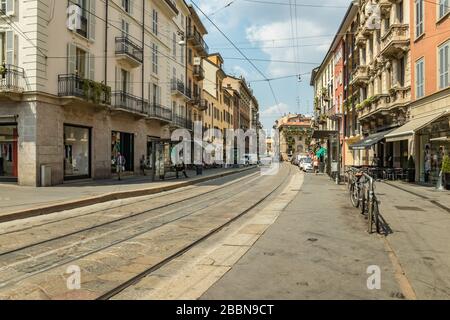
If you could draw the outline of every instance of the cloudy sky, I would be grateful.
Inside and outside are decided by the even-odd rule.
[[[210,48],[210,52],[220,52],[225,59],[225,72],[237,76],[242,75],[249,81],[260,103],[262,122],[266,128],[271,128],[275,120],[285,113],[290,112],[306,114],[313,112],[313,98],[312,89],[309,84],[311,70],[321,63],[351,1],[347,0],[236,0],[187,0],[200,6],[203,12],[233,41],[267,78],[287,78],[271,81],[279,104],[277,104],[266,81],[258,81],[264,78],[251,64],[244,60],[240,54],[200,12],[198,12],[209,32],[206,40]],[[303,74],[301,83],[294,75]],[[296,7],[288,5],[296,3]]]

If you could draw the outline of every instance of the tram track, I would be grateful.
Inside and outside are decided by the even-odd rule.
[[[99,231],[98,229],[104,226],[119,222],[125,222],[125,220],[138,217],[148,212],[138,214],[109,222],[101,226],[97,225],[86,229],[77,231],[72,234],[66,234],[59,237],[50,239],[6,252],[0,255],[0,262],[5,262],[6,255],[13,263],[0,267],[0,274],[7,270],[27,263],[33,261],[33,265],[20,269],[27,274],[21,277],[12,277],[8,279],[4,279],[0,284],[0,288],[2,288],[36,275],[48,271],[89,256],[130,240],[139,236],[155,230],[190,216],[208,208],[211,201],[215,201],[222,197],[223,199],[216,203],[216,205],[227,202],[234,196],[239,196],[243,190],[248,189],[248,185],[252,183],[260,177],[246,181],[246,178],[252,178],[253,175],[244,178],[245,183],[234,190],[234,195],[230,194],[206,198],[203,204],[198,205],[180,216],[178,207],[154,217],[150,217],[143,221],[137,221],[131,225],[127,223],[122,229],[113,228],[107,232],[100,233],[99,237],[84,239],[78,241],[68,238],[73,235],[82,232],[88,232],[92,230]],[[74,256],[74,253],[70,252],[71,248],[79,249],[80,246],[88,244],[90,241],[93,246],[99,245],[96,250],[89,249],[86,253]],[[47,243],[60,240],[66,238],[68,245],[48,251],[48,247],[41,247]],[[150,224],[151,226],[138,232],[131,232],[129,236],[121,236],[120,232],[127,233],[127,230],[139,229],[145,224]],[[119,239],[115,241],[111,241],[106,245],[100,245],[97,241],[106,237],[118,237]],[[37,247],[42,251],[38,254],[28,251],[34,247]],[[237,183],[242,182],[242,179],[228,184],[220,189],[232,186]],[[45,259],[57,256],[59,262],[55,263],[51,263],[51,259]],[[17,261],[19,253],[24,259]],[[165,221],[156,221],[165,218],[170,218]],[[158,209],[146,210],[152,212]],[[192,197],[188,200],[194,199],[199,197]],[[38,267],[39,271],[32,271]],[[165,209],[171,205],[163,206]],[[202,194],[212,194],[211,192]],[[213,191],[221,191],[217,189]]]
[[[51,265],[45,260],[35,265],[36,271],[28,272],[25,275],[8,279],[2,283],[2,291],[29,278],[48,272],[52,270],[85,258],[113,247],[117,245],[131,240],[165,226],[175,223],[195,215],[198,221],[208,221],[203,218],[199,219],[204,214],[206,218],[212,211],[210,202],[218,199],[212,198],[204,201],[205,203],[200,207],[177,217],[147,228],[143,229],[139,232],[132,233],[129,237],[125,237],[106,246],[101,246],[94,250],[88,250],[85,254],[79,255],[68,254],[69,259],[62,259],[59,263]],[[235,221],[256,207],[278,190],[290,176],[291,170],[289,172],[278,186],[262,198],[257,201],[245,210],[239,213],[227,222],[219,226],[204,236],[178,251],[177,253],[164,260],[156,265],[148,269],[129,280],[126,284],[130,283],[141,277],[156,270],[176,257],[205,240],[213,234],[221,230],[231,223]],[[229,194],[220,201],[213,205],[217,207],[226,206],[226,202],[239,202],[239,197],[244,197],[244,190],[249,190],[248,185],[254,181],[249,181],[244,185],[234,189],[234,198]],[[124,288],[124,283],[119,287],[115,287],[99,298],[104,298],[107,294],[111,295],[112,291],[117,292],[120,288]],[[187,226],[192,221],[186,220],[183,224]],[[229,187],[233,188],[234,183],[228,185],[224,188]],[[165,215],[175,213],[164,213]],[[201,228],[205,228],[205,226],[198,226]],[[75,245],[81,245],[84,243],[79,243]],[[140,224],[147,223],[141,221]],[[3,268],[11,267],[7,265]],[[191,197],[191,199],[199,197]]]
[[[20,232],[29,230],[38,227],[46,226],[62,222],[66,222],[70,220],[77,219],[91,215],[99,214],[106,211],[110,210],[119,209],[126,209],[124,208],[135,206],[136,204],[148,202],[153,200],[163,198],[168,196],[166,195],[174,195],[189,192],[189,191],[199,187],[198,185],[192,185],[194,186],[185,187],[175,191],[174,190],[168,191],[163,192],[162,194],[145,196],[144,195],[145,199],[136,201],[129,204],[113,205],[110,207],[88,212],[74,216],[64,218],[50,221],[49,222],[33,225],[28,227],[0,233],[0,237],[5,235],[9,235]],[[171,204],[175,204],[216,191],[225,188],[228,184],[224,185],[203,193],[199,192],[198,194],[192,196],[186,197],[180,200],[172,201]],[[244,176],[234,181],[230,182],[230,184],[234,184],[240,182],[240,180],[252,177],[260,173],[256,172],[249,175],[247,171],[235,173],[235,175],[239,175],[243,174]],[[209,183],[213,181],[220,180],[234,175],[229,175],[231,176],[221,177],[201,183]],[[159,209],[163,207],[163,206],[154,209]],[[250,173],[253,170],[249,170]],[[0,254],[1,257],[1,251]]]
[[[273,190],[248,208],[237,215],[225,223],[212,230],[202,237],[186,246],[157,264],[138,274],[136,276],[105,293],[95,300],[109,300],[137,283],[144,278],[165,266],[188,251],[202,243],[225,228],[241,218],[261,204],[281,188],[291,176],[292,169],[290,167],[288,173],[282,180],[281,183],[276,186]]]

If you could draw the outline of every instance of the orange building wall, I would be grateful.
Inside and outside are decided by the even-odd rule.
[[[424,34],[420,38],[416,40],[415,35],[415,0],[410,0],[411,13],[410,18],[411,58],[411,74],[412,100],[415,101],[415,64],[418,59],[424,57],[425,65],[425,97],[438,91],[438,47],[450,39],[450,19],[449,15],[445,16],[438,24],[436,20],[438,13],[437,4],[424,1]]]

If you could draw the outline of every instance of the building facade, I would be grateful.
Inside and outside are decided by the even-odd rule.
[[[448,153],[448,132],[449,84],[448,80],[450,27],[448,1],[427,2],[418,0],[400,1],[370,1],[360,0],[350,5],[336,36],[322,65],[314,70],[311,83],[314,87],[315,97],[316,115],[314,124],[316,129],[339,130],[343,151],[342,165],[374,165],[383,167],[407,169],[410,157],[415,161],[417,181],[431,183],[436,182],[443,156]],[[332,54],[334,54],[334,93],[328,98],[330,77],[328,74]],[[335,128],[328,121],[334,114],[326,114],[326,108],[330,106],[331,99],[337,107],[334,112],[338,115],[343,111],[343,117],[335,116]],[[342,86],[340,77],[341,69],[343,69]],[[341,104],[342,93],[342,111],[338,108]],[[343,65],[340,60],[342,50]],[[343,118],[343,123],[339,123],[339,118]]]

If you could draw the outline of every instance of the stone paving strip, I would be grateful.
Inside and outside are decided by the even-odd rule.
[[[292,177],[289,183],[280,194],[276,196],[276,203],[273,196],[257,207],[252,210],[249,214],[212,237],[203,243],[184,254],[114,297],[115,300],[172,300],[176,299],[191,300],[200,298],[208,289],[228,272],[248,251],[251,247],[277,219],[282,212],[294,198],[303,184],[303,176],[296,172]]]
[[[272,192],[266,186],[275,184],[281,177],[262,177],[255,181],[251,180],[252,189],[245,184],[237,186],[231,185],[218,196],[214,195],[205,199],[193,199],[193,206],[186,202],[183,208],[177,208],[168,212],[161,212],[161,217],[149,216],[121,225],[110,225],[106,228],[101,227],[82,235],[62,241],[48,242],[16,252],[6,253],[0,260],[7,263],[0,267],[0,299],[90,299],[98,297],[161,261],[175,254],[179,251],[235,217],[246,208],[250,208],[262,198]],[[66,278],[67,268],[74,265],[82,269],[81,290],[72,291],[67,289]]]

